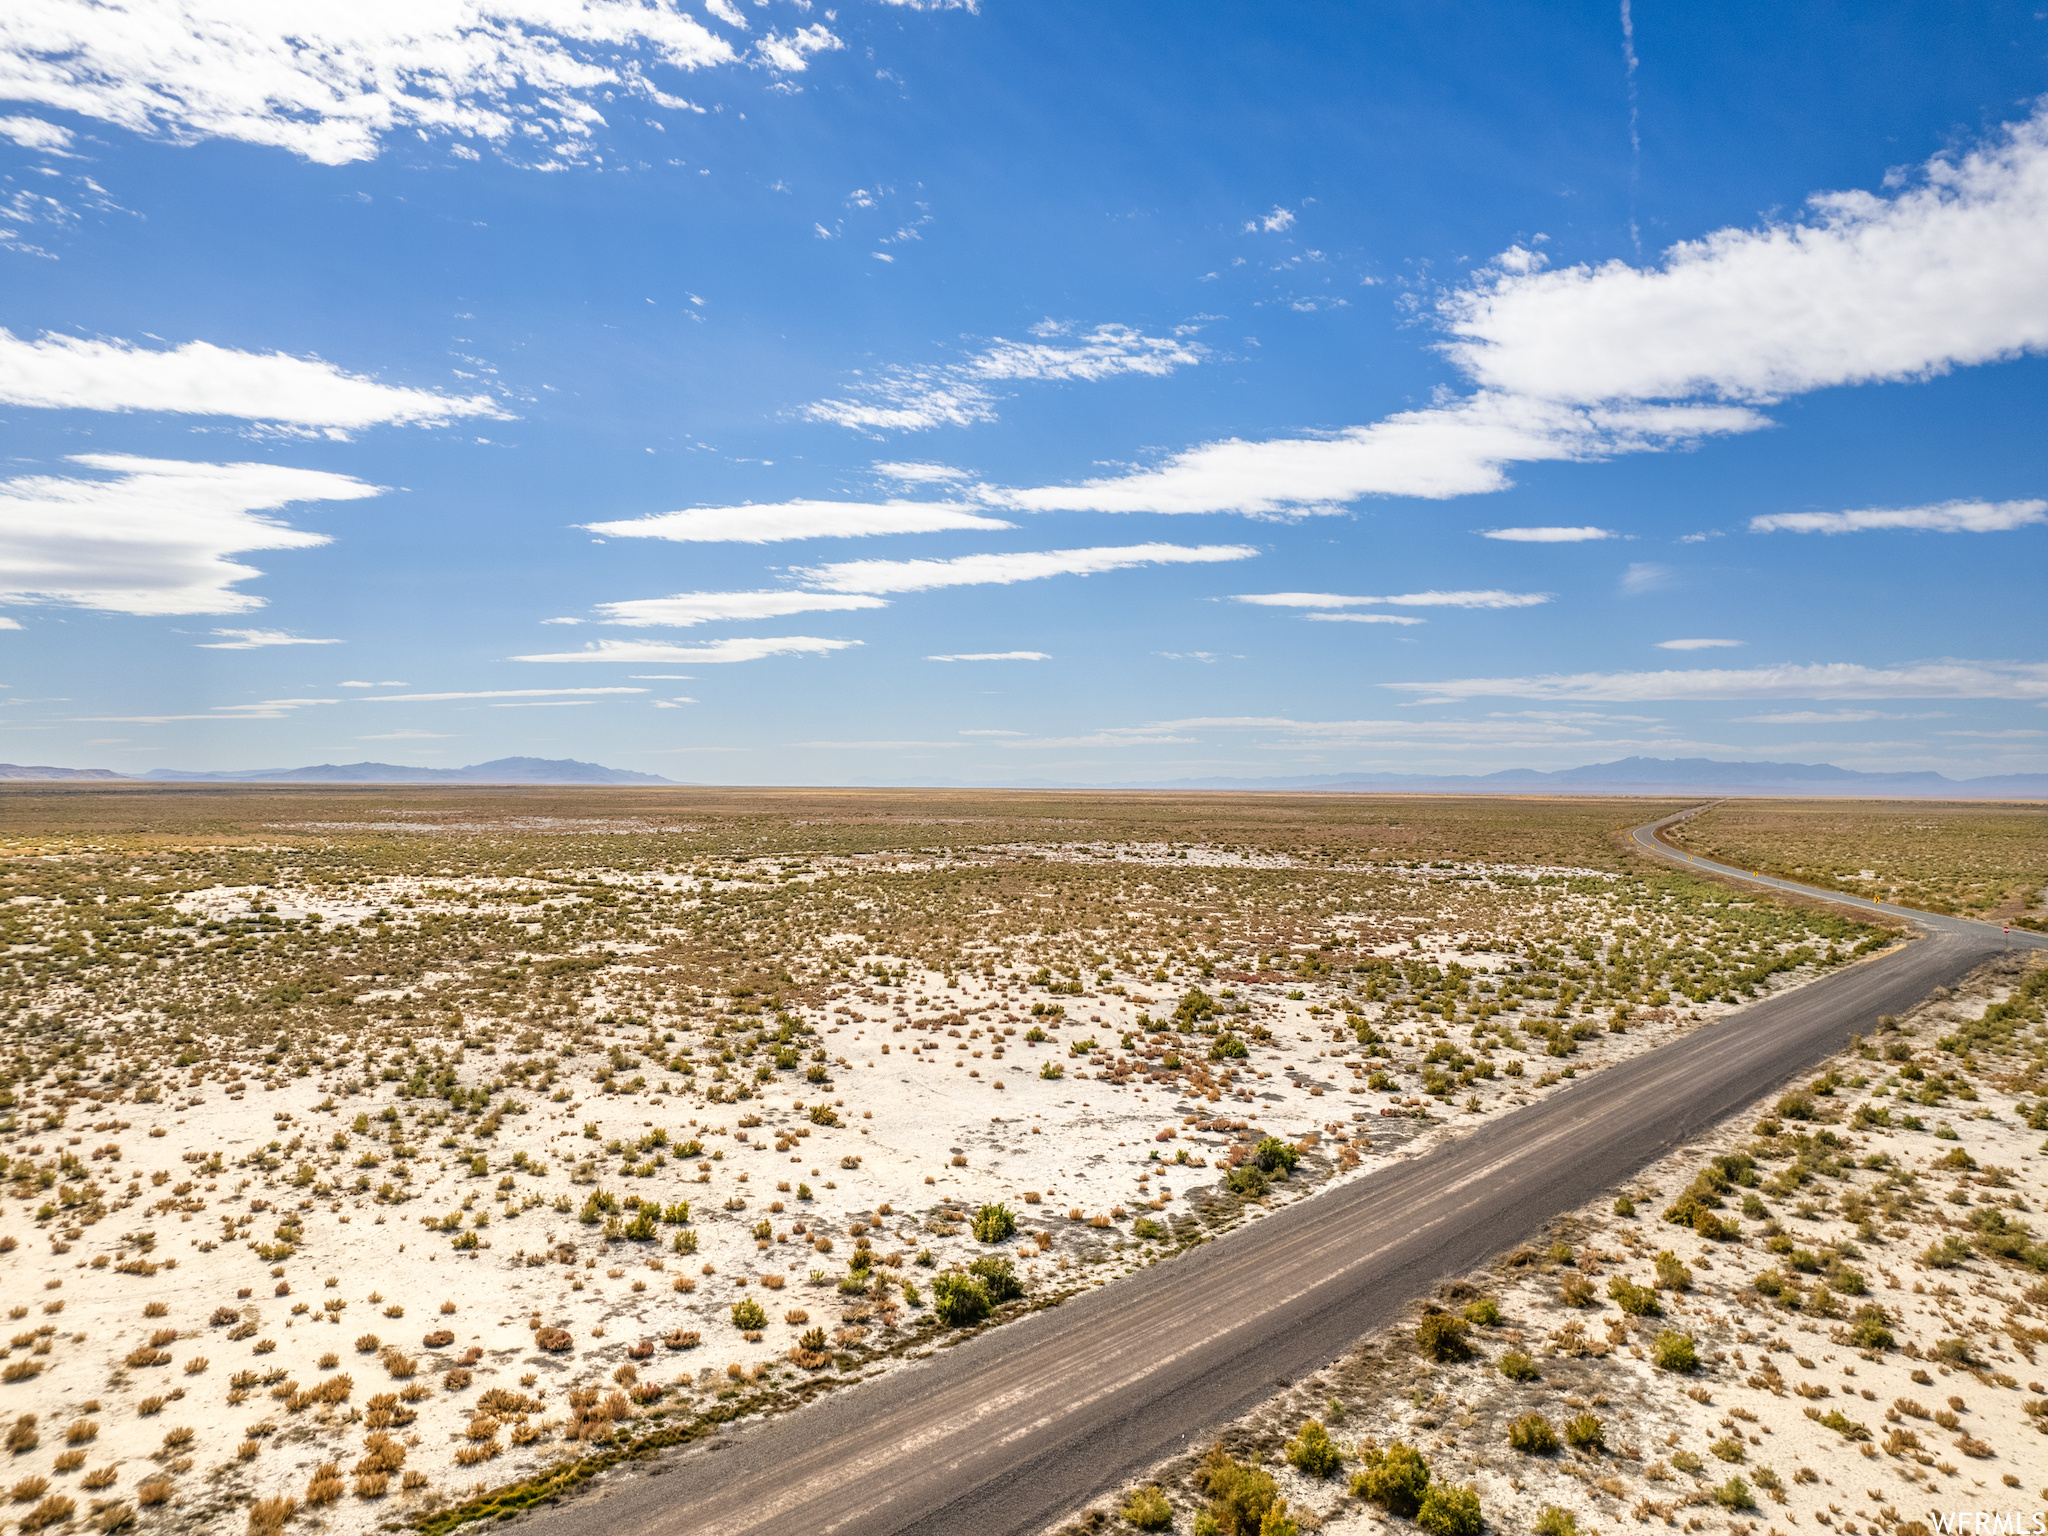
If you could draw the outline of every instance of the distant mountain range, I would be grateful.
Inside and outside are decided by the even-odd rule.
[[[1560,770],[1510,769],[1484,775],[1415,776],[1392,773],[1361,773],[1286,777],[1147,780],[1100,784],[1034,779],[989,783],[934,778],[849,780],[850,787],[900,787],[1354,793],[1440,793],[1691,794],[1956,799],[2048,799],[2048,773],[1953,779],[1935,772],[1875,773],[1817,764],[1633,757]],[[375,763],[209,772],[154,769],[133,777],[106,770],[0,764],[0,780],[342,784],[498,784],[687,786],[658,776],[576,761],[513,757],[461,768],[437,769]]]
[[[1010,780],[1011,788],[1353,793],[1440,793],[1695,794],[1819,797],[1969,799],[2048,799],[2048,773],[1953,779],[1935,772],[1875,773],[1817,764],[1633,757],[1553,771],[1510,769],[1484,775],[1415,775],[1383,772],[1281,777],[1149,780],[1087,785],[1048,780]],[[931,787],[998,787],[959,780],[922,780]]]
[[[344,765],[325,764],[291,769],[232,770],[212,772],[154,769],[139,775],[120,775],[107,770],[0,765],[0,780],[77,780],[147,782],[405,784],[674,785],[676,780],[579,761],[512,757],[460,768],[440,769],[367,762]]]

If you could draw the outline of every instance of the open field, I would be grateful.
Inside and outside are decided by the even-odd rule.
[[[1896,902],[1934,912],[2007,921],[2048,932],[2048,807],[2037,804],[1985,804],[1726,800],[1671,830],[1667,840],[1692,852],[1827,889]]]
[[[283,1517],[334,1531],[457,1510],[468,1496],[597,1456],[647,1424],[780,1408],[923,1353],[989,1311],[1004,1316],[1393,1159],[1884,944],[1886,932],[1633,862],[1612,834],[1667,807],[1628,803],[799,792],[34,789],[3,794],[0,1006],[8,1025],[0,1275],[15,1327],[0,1390],[23,1517],[215,1530]]]
[[[1122,1529],[1355,1533],[1423,1529],[1491,1529],[1560,1535],[1635,1528],[1918,1535],[1941,1529],[2031,1531],[2048,1506],[2048,1256],[2037,1214],[2048,1199],[2048,968],[2040,954],[1998,957],[1793,1086],[1553,1224],[1547,1237],[1441,1286],[1406,1318],[1231,1426],[1216,1445],[1157,1468],[1062,1531]]]

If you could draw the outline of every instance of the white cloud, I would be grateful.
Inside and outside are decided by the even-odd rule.
[[[442,702],[481,699],[489,700],[554,695],[598,695],[645,694],[650,690],[620,686],[606,687],[550,689],[524,689],[423,693],[358,697],[356,702]]]
[[[942,662],[985,661],[1007,661],[1011,660],[1038,661],[1053,659],[1050,653],[1024,650],[996,653],[958,653],[926,656],[927,660]],[[1002,732],[963,732],[960,734],[1014,734]]]
[[[816,538],[837,538],[965,530],[1003,530],[1015,526],[969,506],[946,503],[921,503],[896,500],[880,503],[798,500],[769,504],[695,508],[637,518],[580,525],[588,531],[611,537],[649,537],[681,542],[734,542],[757,543]]]
[[[1164,376],[1203,359],[1206,350],[1181,336],[1153,337],[1121,324],[1098,325],[1071,345],[998,339],[963,362],[915,368],[893,367],[855,385],[850,398],[819,400],[801,409],[806,418],[872,431],[909,431],[995,420],[997,399],[990,384],[1029,381],[1097,382],[1122,375]]]
[[[748,30],[748,24],[743,16],[729,0],[705,0],[705,9],[707,13],[724,24],[743,30]]]
[[[1302,616],[1308,621],[1323,622],[1356,623],[1409,626],[1424,624],[1425,620],[1407,616],[1371,614],[1313,612]]]
[[[664,643],[603,640],[592,642],[583,651],[515,656],[511,659],[527,662],[737,663],[784,655],[821,654],[856,646],[862,642],[798,636],[767,639],[728,639],[691,646]]]
[[[337,686],[347,688],[405,687],[410,685],[402,681],[385,681],[377,682],[357,680],[342,681]]]
[[[1716,405],[1626,406],[1593,410],[1486,391],[1450,404],[1396,414],[1373,424],[1318,436],[1251,442],[1234,439],[1206,444],[1173,456],[1156,468],[1062,486],[988,492],[991,501],[1017,510],[1185,513],[1234,512],[1265,518],[1337,512],[1345,503],[1367,496],[1408,496],[1434,500],[1497,491],[1511,485],[1504,468],[1516,462],[1586,462],[1622,454],[1684,447],[1709,436],[1757,430],[1769,420],[1747,407]]]
[[[139,615],[246,612],[263,606],[264,599],[231,588],[262,573],[230,557],[252,550],[314,548],[330,542],[328,536],[292,528],[262,514],[294,502],[347,500],[379,495],[381,488],[346,475],[258,463],[210,464],[91,453],[69,460],[110,478],[27,476],[0,484],[0,601],[57,603]]]
[[[1390,683],[1383,686],[1445,702],[1482,696],[1636,702],[1655,700],[1725,701],[1763,699],[1987,698],[2048,701],[2048,663],[1991,662],[1943,660],[1879,669],[1851,663],[1791,664],[1747,669],[1561,674],[1526,677],[1466,678],[1433,683]]]
[[[682,593],[662,598],[632,600],[596,605],[601,621],[635,627],[660,626],[686,627],[708,622],[777,618],[808,611],[840,611],[888,607],[885,599],[858,595],[834,595],[772,590],[768,591]]]
[[[808,584],[831,591],[863,593],[900,593],[963,585],[1006,584],[1061,575],[1089,575],[1154,564],[1212,563],[1253,558],[1259,551],[1244,545],[1183,546],[1155,543],[1134,546],[973,555],[941,560],[857,560],[798,570],[795,574]]]
[[[839,50],[845,47],[844,42],[823,25],[812,24],[790,34],[768,33],[757,43],[755,51],[759,61],[768,68],[781,72],[802,72],[808,69],[808,56],[813,53]]]
[[[2048,269],[2038,255],[2048,240],[2048,108],[1958,159],[1939,155],[1924,165],[1916,185],[1887,198],[1860,191],[1815,194],[1806,221],[1724,230],[1670,248],[1660,266],[1639,269],[1617,262],[1538,273],[1485,275],[1441,305],[1453,341],[1446,353],[1481,388],[1570,404],[1705,397],[1758,402],[1834,385],[1926,378],[1954,367],[2010,357],[2048,344]]]
[[[1247,221],[1243,227],[1243,233],[1266,232],[1284,232],[1293,226],[1297,217],[1292,210],[1277,206],[1270,214]]]
[[[1685,638],[1656,642],[1658,648],[1680,651],[1739,647],[1746,643],[1738,640],[1719,638]]]
[[[20,630],[24,627],[18,621],[8,617],[0,617],[0,630]]]
[[[890,480],[906,484],[922,484],[955,482],[971,478],[967,471],[939,463],[908,461],[878,461],[871,466],[877,474]]]
[[[1756,532],[1785,531],[1831,535],[1874,530],[1907,530],[1959,533],[2003,532],[2048,521],[2048,500],[2032,499],[2001,502],[1958,500],[1911,508],[1876,508],[1826,513],[1786,513],[1751,518],[1750,529]]]
[[[37,118],[20,116],[0,117],[0,135],[26,149],[63,151],[69,148],[75,137],[70,130]]]
[[[1494,540],[1531,543],[1570,543],[1612,539],[1622,536],[1612,531],[1589,525],[1585,526],[1541,526],[1482,530],[1482,536]]]
[[[315,162],[333,165],[373,158],[390,135],[454,136],[572,158],[606,122],[595,103],[634,91],[670,108],[690,105],[654,85],[649,69],[690,70],[749,61],[778,71],[802,71],[810,54],[843,45],[815,23],[789,35],[769,34],[747,57],[677,5],[636,0],[436,0],[435,4],[251,5],[229,0],[98,3],[93,0],[19,0],[0,11],[0,97],[74,112],[145,135],[183,143],[213,136],[284,148]]]
[[[993,738],[1014,737],[1023,737],[1028,733],[1004,729],[964,729],[956,733],[963,736]]]
[[[327,645],[345,643],[338,639],[307,638],[294,636],[285,631],[268,629],[214,629],[213,634],[231,637],[224,641],[198,643],[197,648],[242,650],[282,646],[307,645]]]
[[[304,707],[338,704],[341,700],[320,698],[286,698],[260,701],[244,704],[216,705],[207,713],[150,715],[118,717],[78,717],[88,723],[161,723],[191,721],[229,721],[289,718],[295,710]]]
[[[322,360],[231,350],[197,340],[169,350],[136,346],[124,340],[91,340],[52,334],[28,342],[0,328],[0,402],[43,408],[109,411],[155,411],[230,417],[329,430],[335,434],[376,424],[437,424],[459,417],[510,418],[494,401],[483,395],[456,397],[429,390],[389,385],[343,371]]]
[[[1451,607],[1486,609],[1505,609],[1529,607],[1549,603],[1552,595],[1543,593],[1518,593],[1497,589],[1436,590],[1385,596],[1346,595],[1291,592],[1234,595],[1233,601],[1261,606],[1329,609],[1368,606]]]

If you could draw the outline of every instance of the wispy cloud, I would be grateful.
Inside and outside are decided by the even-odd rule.
[[[1304,619],[1315,622],[1378,624],[1382,625],[1411,626],[1424,624],[1428,621],[1410,616],[1375,614],[1313,612],[1303,615]]]
[[[807,584],[831,591],[863,593],[901,593],[964,585],[1005,584],[1063,575],[1090,575],[1149,565],[1229,562],[1257,557],[1257,549],[1241,545],[1184,546],[1158,543],[1132,546],[975,555],[939,560],[860,560],[802,569],[794,573]]]
[[[1481,531],[1484,538],[1502,541],[1530,543],[1572,543],[1604,540],[1622,537],[1618,533],[1595,526],[1539,526],[1489,529]]]
[[[1737,648],[1746,643],[1739,640],[1718,638],[1681,638],[1656,643],[1657,648],[1679,651],[1690,651],[1721,648]]]
[[[1067,342],[1052,340],[1062,329],[1041,327],[1046,339],[1020,343],[999,338],[983,350],[959,362],[919,367],[892,367],[855,384],[846,397],[813,402],[800,412],[807,418],[875,432],[925,430],[945,425],[964,426],[996,419],[997,385],[1030,381],[1096,382],[1124,375],[1162,376],[1202,360],[1206,349],[1180,336],[1154,337],[1122,325],[1102,325]]]
[[[260,463],[211,464],[91,453],[69,460],[106,478],[35,475],[0,482],[0,601],[52,603],[146,616],[246,612],[264,606],[264,599],[232,588],[263,573],[232,558],[247,551],[314,548],[330,543],[329,536],[293,528],[262,514],[295,502],[349,500],[379,495],[382,488],[346,475]]]
[[[971,530],[1006,530],[1015,526],[971,505],[901,501],[867,503],[801,499],[778,503],[696,508],[627,519],[580,525],[588,531],[608,537],[659,539],[680,542],[727,542],[760,543],[819,538],[842,538]]]
[[[2001,532],[2048,522],[2048,500],[2031,499],[2000,502],[1957,500],[1910,508],[1876,508],[1837,512],[1772,514],[1752,518],[1749,525],[1754,532],[1785,531],[1831,535],[1880,530],[1902,530],[1960,533]]]
[[[708,622],[737,621],[776,618],[812,611],[845,611],[888,607],[886,599],[863,595],[840,595],[777,590],[684,593],[662,598],[639,599],[600,604],[594,610],[600,622],[632,627],[688,627]],[[581,623],[577,620],[554,620],[558,623]]]
[[[212,634],[231,637],[223,641],[200,642],[196,648],[239,650],[298,645],[328,645],[345,643],[338,639],[298,637],[285,631],[268,629],[214,629]]]
[[[30,342],[0,328],[0,401],[28,407],[118,412],[145,411],[226,417],[322,429],[332,437],[377,424],[437,424],[464,417],[508,419],[508,412],[486,395],[455,396],[432,390],[392,385],[346,372],[321,359],[237,351],[194,340],[176,348],[150,348],[117,339],[83,339],[50,333]]]
[[[855,641],[798,636],[767,639],[731,639],[706,642],[695,646],[654,642],[604,640],[592,642],[580,651],[515,656],[511,659],[526,662],[590,663],[687,663],[710,664],[736,663],[787,655],[824,654],[860,645]]]
[[[1875,720],[1930,719],[1947,717],[1945,712],[1902,713],[1873,710],[1844,710],[1826,711],[1801,710],[1737,717],[1738,722],[1793,725],[1848,723],[1863,723]]]
[[[1847,663],[1791,664],[1747,669],[1558,674],[1391,683],[1382,686],[1442,702],[1489,696],[1631,702],[1658,700],[1723,701],[1789,699],[1983,698],[2033,701],[2048,700],[2048,663],[1943,660],[1886,668]]]
[[[1234,601],[1251,605],[1296,608],[1334,609],[1369,606],[1446,607],[1477,609],[1509,609],[1535,606],[1551,602],[1551,593],[1519,593],[1496,589],[1432,590],[1403,594],[1376,596],[1291,592],[1234,595]]]
[[[1636,595],[1660,589],[1670,584],[1673,574],[1669,567],[1654,562],[1633,562],[1627,568],[1618,584],[1623,594]]]
[[[588,694],[605,695],[644,694],[650,691],[643,688],[613,686],[587,688],[460,691],[387,695],[359,696],[355,702],[411,702],[420,703],[477,700],[492,700],[568,694]]]
[[[1003,652],[941,654],[926,656],[926,660],[941,662],[1022,661],[1040,661],[1052,659],[1051,654],[1037,651],[1020,650]],[[978,734],[971,732],[964,732],[961,734]],[[978,733],[983,734],[1001,734],[997,733]]]
[[[964,481],[972,478],[968,471],[939,463],[912,461],[876,461],[872,467],[877,476],[902,484],[940,484]]]
[[[63,151],[69,148],[74,138],[71,131],[60,126],[37,118],[21,116],[0,116],[0,137],[4,137],[22,148],[44,151]]]

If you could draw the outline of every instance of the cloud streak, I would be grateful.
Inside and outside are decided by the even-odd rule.
[[[798,579],[823,590],[854,593],[903,593],[964,585],[1007,584],[1062,575],[1090,575],[1149,565],[1219,563],[1255,558],[1257,549],[1240,545],[1183,546],[1153,542],[1143,545],[997,554],[978,554],[940,560],[864,560],[838,563],[797,570]]]
[[[952,503],[925,503],[896,500],[874,503],[800,499],[777,503],[695,508],[641,517],[579,525],[587,531],[615,538],[652,538],[678,542],[720,542],[763,543],[818,538],[845,538],[954,531],[1011,529],[1016,525],[989,515],[984,508]]]
[[[1834,535],[1870,531],[1926,531],[1946,533],[1980,533],[2008,531],[2048,522],[2048,500],[2032,499],[1997,502],[1957,500],[1911,508],[1874,508],[1839,512],[1774,514],[1752,518],[1748,527],[1755,532],[1782,531]]]
[[[886,599],[858,594],[828,594],[771,590],[758,591],[681,593],[669,597],[631,600],[596,605],[597,621],[633,627],[688,627],[708,622],[756,620],[816,611],[844,611],[887,608]]]
[[[592,642],[581,651],[520,655],[510,659],[536,663],[634,663],[667,662],[712,664],[737,663],[788,655],[826,654],[862,644],[857,641],[798,636],[767,639],[730,639],[687,645],[652,642],[603,640]]]
[[[30,342],[0,328],[0,401],[28,407],[119,412],[144,411],[227,417],[323,429],[334,435],[379,424],[433,425],[464,417],[510,419],[498,404],[485,395],[453,396],[430,390],[390,385],[346,372],[322,360],[231,350],[197,340],[169,349],[141,347],[120,339],[91,340],[48,333]]]
[[[1537,606],[1552,601],[1548,593],[1519,593],[1496,589],[1469,590],[1436,590],[1385,596],[1346,595],[1293,592],[1233,595],[1232,601],[1259,606],[1329,609],[1369,606],[1447,607],[1475,609],[1507,609]]]
[[[230,638],[219,641],[198,643],[197,648],[229,650],[247,650],[283,646],[340,644],[345,642],[331,638],[311,638],[295,636],[285,631],[270,629],[214,629],[212,633]]]

